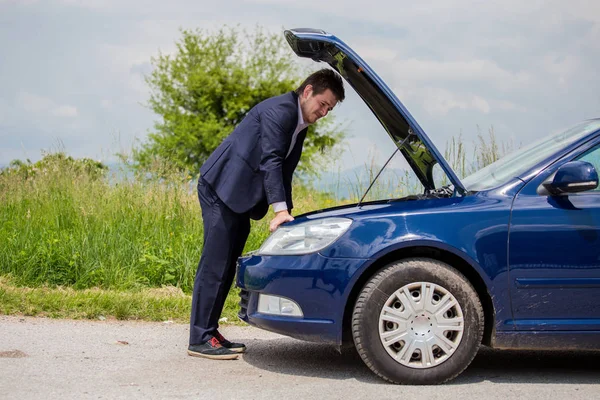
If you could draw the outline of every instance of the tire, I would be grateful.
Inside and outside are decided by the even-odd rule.
[[[365,364],[376,374],[387,381],[398,384],[441,384],[456,377],[471,363],[477,352],[483,336],[484,316],[481,303],[475,290],[469,282],[460,272],[440,261],[424,258],[411,258],[390,264],[374,275],[364,286],[355,303],[352,319],[352,331],[355,347]]]

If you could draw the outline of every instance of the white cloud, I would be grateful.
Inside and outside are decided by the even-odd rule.
[[[0,101],[0,122],[31,132],[36,128],[48,135],[69,135],[82,137],[81,151],[93,155],[108,129],[120,131],[127,139],[135,133],[143,137],[151,126],[153,115],[141,107],[148,97],[148,89],[142,77],[152,56],[172,53],[180,37],[179,28],[214,30],[224,25],[247,27],[251,30],[257,23],[270,32],[280,33],[282,28],[307,26],[329,30],[347,43],[379,73],[424,128],[429,128],[442,143],[445,135],[468,130],[476,125],[502,127],[502,132],[527,132],[532,140],[537,132],[548,132],[553,125],[567,125],[582,116],[592,116],[600,106],[594,85],[599,55],[596,49],[600,36],[600,2],[547,0],[488,2],[477,0],[435,0],[419,3],[393,0],[362,2],[351,0],[306,0],[301,2],[278,0],[231,0],[226,3],[203,0],[175,0],[168,2],[153,0],[22,0],[9,2],[5,15],[16,20],[13,28],[0,28],[0,42],[5,58],[0,65],[0,85],[4,102]],[[363,128],[359,100],[348,99],[336,114],[346,110],[352,123],[348,133],[357,137],[349,143],[356,151],[370,147],[359,138],[372,138],[373,131]],[[43,76],[34,73],[41,54],[47,53]],[[39,27],[36,31],[13,32],[15,28],[29,24]],[[10,39],[12,33],[21,38],[19,42]],[[296,60],[312,66],[309,60]]]
[[[360,43],[356,45],[354,50],[365,60],[369,60],[368,62],[375,60],[379,62],[392,62],[398,56],[398,52],[388,47],[373,45],[373,43]]]
[[[2,98],[0,98],[0,124],[1,124],[5,123],[7,119],[10,112],[10,107],[7,101]]]
[[[197,1],[183,0],[172,0],[167,2],[158,0],[128,0],[124,1],[120,0],[50,0],[56,5],[66,7],[71,7],[96,11],[112,13],[131,13],[134,15],[142,15],[157,14],[164,19],[170,15],[184,16],[189,13],[206,12],[215,12],[220,11],[222,14],[224,10],[224,3],[204,0]],[[227,7],[239,6],[243,6],[244,0],[227,0]]]
[[[518,105],[510,101],[504,100],[490,100],[491,108],[492,109],[507,110],[511,110],[526,111],[526,108]]]
[[[5,4],[12,4],[23,5],[27,6],[36,4],[40,1],[38,0],[0,0],[0,5]]]
[[[117,0],[55,0],[54,2],[59,5],[68,6],[91,9],[94,10],[100,10],[104,11],[111,10],[123,10],[138,6],[144,6],[144,1],[135,1],[129,0],[124,2]]]
[[[421,107],[431,116],[436,118],[448,115],[452,110],[472,110],[484,114],[488,114],[495,109],[502,110],[517,110],[519,106],[507,100],[490,99],[478,94],[464,91],[450,90],[442,87],[424,86],[413,86],[410,83],[401,87],[394,87],[394,91],[405,105],[411,104],[411,108],[417,105]]]
[[[519,0],[505,0],[501,2],[474,0],[430,0],[422,2],[412,2],[393,0],[372,0],[367,4],[361,0],[330,0],[325,2],[321,0],[305,0],[301,2],[294,0],[251,0],[247,2],[264,5],[272,4],[279,6],[284,5],[289,8],[317,10],[314,12],[333,14],[337,16],[351,17],[363,21],[368,21],[398,25],[413,25],[417,26],[421,23],[428,23],[426,29],[434,29],[441,23],[450,24],[459,21],[470,20],[476,22],[503,21],[507,24],[520,17],[536,17],[536,22],[556,20],[556,16],[561,16],[565,19],[583,19],[591,21],[597,21],[597,16],[600,12],[600,3],[587,0],[572,0],[566,3],[562,0],[534,0],[526,2]]]
[[[396,77],[410,77],[410,81],[455,81],[472,82],[477,80],[489,82],[497,87],[518,86],[527,85],[530,81],[530,75],[526,72],[513,73],[501,68],[493,61],[480,59],[449,61],[442,61],[409,59],[407,60],[399,60],[391,64],[389,68],[393,69]]]
[[[56,107],[55,107],[51,110],[51,114],[55,116],[62,117],[75,117],[78,115],[77,108],[72,106],[64,105]]]
[[[16,101],[17,106],[28,112],[35,113],[45,112],[53,106],[53,102],[49,99],[44,97],[22,91],[18,93]]]
[[[468,93],[462,94],[454,92],[441,88],[428,87],[422,89],[417,92],[416,96],[422,104],[422,106],[430,115],[437,116],[446,116],[452,109],[467,110],[472,109],[481,112],[485,114],[489,113],[491,109],[488,101],[480,96]]]
[[[41,116],[72,117],[76,117],[78,114],[76,107],[69,105],[61,105],[46,97],[30,93],[21,90],[17,95],[16,100],[16,107],[31,114],[35,114]]]
[[[566,86],[570,78],[577,74],[583,67],[579,58],[572,55],[558,54],[554,52],[546,55],[543,60],[542,65],[546,72],[553,76],[556,81],[562,86]]]

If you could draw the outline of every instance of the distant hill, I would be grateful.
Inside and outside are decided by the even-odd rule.
[[[312,181],[311,185],[317,190],[332,193],[337,199],[360,198],[366,190],[379,171],[381,167],[375,167],[371,169],[364,166],[357,167],[337,172],[323,172],[318,179]],[[416,178],[411,178],[406,175],[406,171],[402,169],[387,168],[380,175],[370,192],[388,193],[392,193],[403,190],[401,189],[416,184]]]
[[[336,172],[327,171],[322,172],[318,179],[299,177],[311,185],[316,190],[331,193],[337,200],[355,198],[360,198],[364,193],[372,180],[380,170],[379,165],[370,169],[364,166],[360,166]],[[406,186],[410,179],[406,178],[406,170],[389,168],[383,171],[372,191],[392,191],[399,187]],[[117,181],[124,178],[132,178],[133,172],[127,165],[120,163],[110,163],[105,165],[109,168],[109,179]],[[0,164],[0,169],[8,167],[9,164]],[[413,177],[412,181],[414,185],[415,180]]]
[[[326,171],[321,173],[317,179],[299,177],[302,179],[316,190],[331,193],[337,200],[355,198],[360,198],[378,172],[380,167],[375,167],[370,170],[363,166],[357,167],[337,172]],[[388,168],[382,172],[371,192],[392,191],[401,186],[406,186],[406,182],[410,180],[406,177],[405,170]],[[134,174],[130,168],[120,163],[108,163],[110,180],[118,180],[125,177],[130,177]]]

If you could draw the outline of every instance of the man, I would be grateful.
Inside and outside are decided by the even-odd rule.
[[[271,205],[275,215],[268,227],[272,233],[283,223],[294,220],[290,213],[293,207],[291,195],[293,173],[299,161],[308,126],[329,113],[345,96],[342,78],[332,70],[324,69],[311,74],[296,91],[268,99],[253,107],[231,134],[222,142],[201,167],[198,191],[204,226],[204,247],[196,275],[192,300],[188,355],[217,359],[233,359],[246,350],[244,345],[226,340],[218,331],[218,320],[234,278],[237,258],[241,255],[250,230],[250,219],[263,219]]]

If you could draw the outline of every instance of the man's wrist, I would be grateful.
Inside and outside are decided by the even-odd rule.
[[[287,204],[284,200],[283,202],[280,202],[272,203],[273,210],[276,214],[283,211],[288,211]]]

